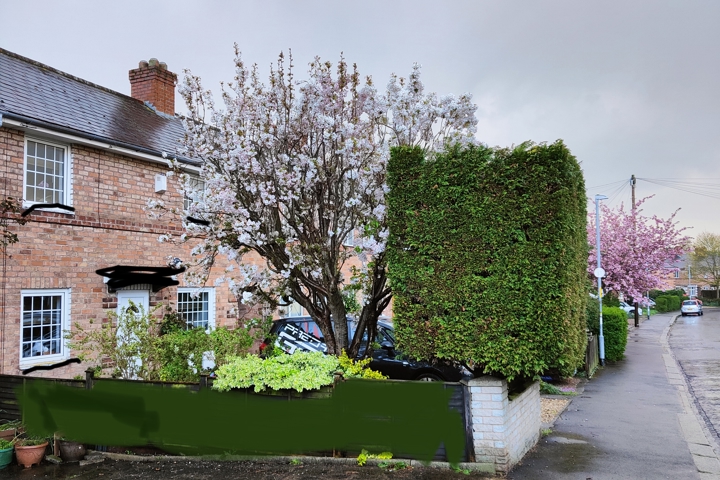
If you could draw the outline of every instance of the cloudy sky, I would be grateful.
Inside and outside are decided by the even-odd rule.
[[[506,146],[529,140],[539,142],[563,139],[583,166],[589,197],[599,193],[609,196],[611,206],[630,203],[630,176],[637,175],[637,198],[656,194],[645,206],[645,213],[667,217],[679,207],[677,219],[693,236],[705,230],[720,234],[720,143],[718,132],[720,116],[720,2],[695,0],[531,0],[410,1],[275,0],[250,1],[134,0],[112,1],[0,0],[0,47],[129,95],[128,70],[154,56],[180,75],[185,68],[202,77],[206,88],[219,89],[219,81],[232,79],[233,43],[238,42],[246,62],[259,64],[264,75],[281,50],[292,49],[298,79],[314,55],[335,62],[342,51],[347,61],[357,63],[361,73],[372,76],[378,86],[384,85],[392,72],[406,76],[415,61],[421,64],[426,89],[442,94],[470,92],[478,106],[478,139],[488,144]],[[185,111],[178,100],[177,111]]]

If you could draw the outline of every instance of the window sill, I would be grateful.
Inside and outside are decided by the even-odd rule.
[[[71,357],[68,355],[56,355],[40,355],[32,357],[21,359],[19,363],[19,369],[24,370],[32,367],[41,366],[47,366],[55,364],[69,359]]]
[[[37,212],[46,212],[53,213],[62,214],[69,217],[75,217],[75,211],[71,211],[60,208],[36,208],[32,211]],[[39,202],[29,202],[25,201],[22,205],[24,209],[28,209],[34,205],[39,205]]]

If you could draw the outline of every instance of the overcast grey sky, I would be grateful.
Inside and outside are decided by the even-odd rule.
[[[382,88],[392,72],[406,76],[415,61],[421,64],[426,89],[441,94],[471,92],[478,107],[478,139],[488,144],[506,146],[529,140],[539,142],[563,139],[583,166],[589,196],[599,193],[611,196],[610,206],[630,202],[629,178],[633,174],[642,179],[679,182],[680,191],[643,180],[637,182],[637,197],[656,194],[645,206],[645,213],[667,217],[679,207],[678,221],[696,235],[704,230],[720,232],[720,144],[717,133],[720,125],[720,27],[720,3],[715,0],[591,0],[353,1],[331,0],[244,1],[140,0],[108,1],[0,0],[0,47],[109,88],[129,94],[128,70],[154,56],[180,75],[185,68],[202,77],[206,88],[219,89],[219,81],[233,78],[233,42],[238,42],[247,63],[258,63],[264,76],[280,51],[292,48],[298,78],[302,78],[307,64],[315,55],[335,62],[341,52]]]

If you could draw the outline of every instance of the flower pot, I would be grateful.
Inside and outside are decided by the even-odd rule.
[[[86,449],[84,444],[77,442],[66,440],[59,440],[58,442],[60,453],[61,459],[65,462],[72,462],[79,461],[83,459],[86,453]]]
[[[11,446],[10,448],[2,449],[0,451],[0,470],[5,468],[11,463],[13,456],[13,447]]]
[[[34,464],[39,464],[43,459],[48,442],[44,442],[43,444],[37,445],[29,445],[25,446],[19,445],[15,445],[15,452],[18,463],[22,465],[26,468],[30,468]]]
[[[0,439],[4,439],[10,441],[12,441],[15,436],[16,436],[17,432],[15,428],[10,428],[12,429],[8,429],[0,431]]]

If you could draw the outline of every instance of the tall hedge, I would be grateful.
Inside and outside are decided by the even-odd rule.
[[[505,377],[531,376],[555,367],[568,376],[582,364],[586,342],[585,327],[587,250],[585,189],[581,168],[561,140],[550,145],[526,143],[512,149],[455,146],[427,160],[420,149],[394,148],[388,166],[389,276],[394,293],[393,311],[398,344],[409,356],[426,359],[437,358],[469,362],[489,374]]]

